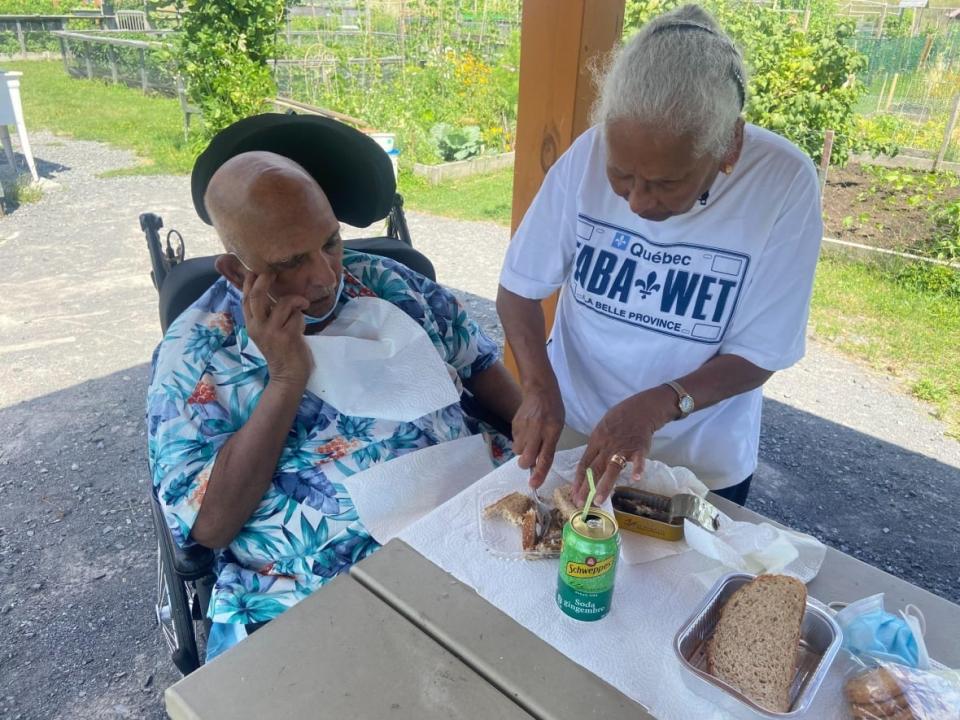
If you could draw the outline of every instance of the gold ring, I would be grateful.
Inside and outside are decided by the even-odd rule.
[[[609,462],[617,465],[622,469],[627,465],[627,459],[623,455],[619,454],[615,454],[610,457]]]

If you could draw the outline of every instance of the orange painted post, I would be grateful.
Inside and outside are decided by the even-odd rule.
[[[517,228],[540,186],[546,173],[556,160],[589,125],[589,117],[596,91],[590,69],[593,63],[613,50],[621,38],[625,0],[524,0],[522,10],[520,80],[512,213],[512,233]],[[542,302],[548,331],[552,326],[557,300],[555,296]],[[518,372],[508,345],[505,349],[505,362],[515,377]]]

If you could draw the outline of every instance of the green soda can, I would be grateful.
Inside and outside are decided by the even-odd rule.
[[[615,575],[620,543],[619,531],[616,521],[609,513],[593,507],[587,514],[577,513],[564,526],[558,579],[557,602],[563,612],[576,620],[593,621],[603,618],[609,611],[614,587]]]

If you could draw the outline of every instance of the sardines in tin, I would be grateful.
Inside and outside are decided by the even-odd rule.
[[[561,610],[572,618],[585,621],[594,621],[602,618],[609,612],[614,586],[615,575],[620,543],[619,531],[614,517],[602,510],[593,507],[587,514],[577,513],[564,526],[557,590],[557,602]]]

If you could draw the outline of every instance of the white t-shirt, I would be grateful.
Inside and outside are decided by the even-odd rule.
[[[606,144],[599,127],[586,131],[550,170],[509,247],[500,279],[503,288],[526,298],[541,299],[563,288],[547,350],[564,400],[567,424],[588,435],[609,408],[631,395],[693,372],[717,354],[735,354],[771,372],[788,367],[803,357],[810,296],[822,232],[818,179],[812,161],[784,138],[748,124],[740,158],[731,176],[717,175],[706,205],[661,222],[647,221],[632,213],[626,201],[613,193],[606,175]],[[713,490],[740,483],[757,468],[762,393],[759,389],[734,397],[665,426],[654,437],[651,458],[690,468]]]

